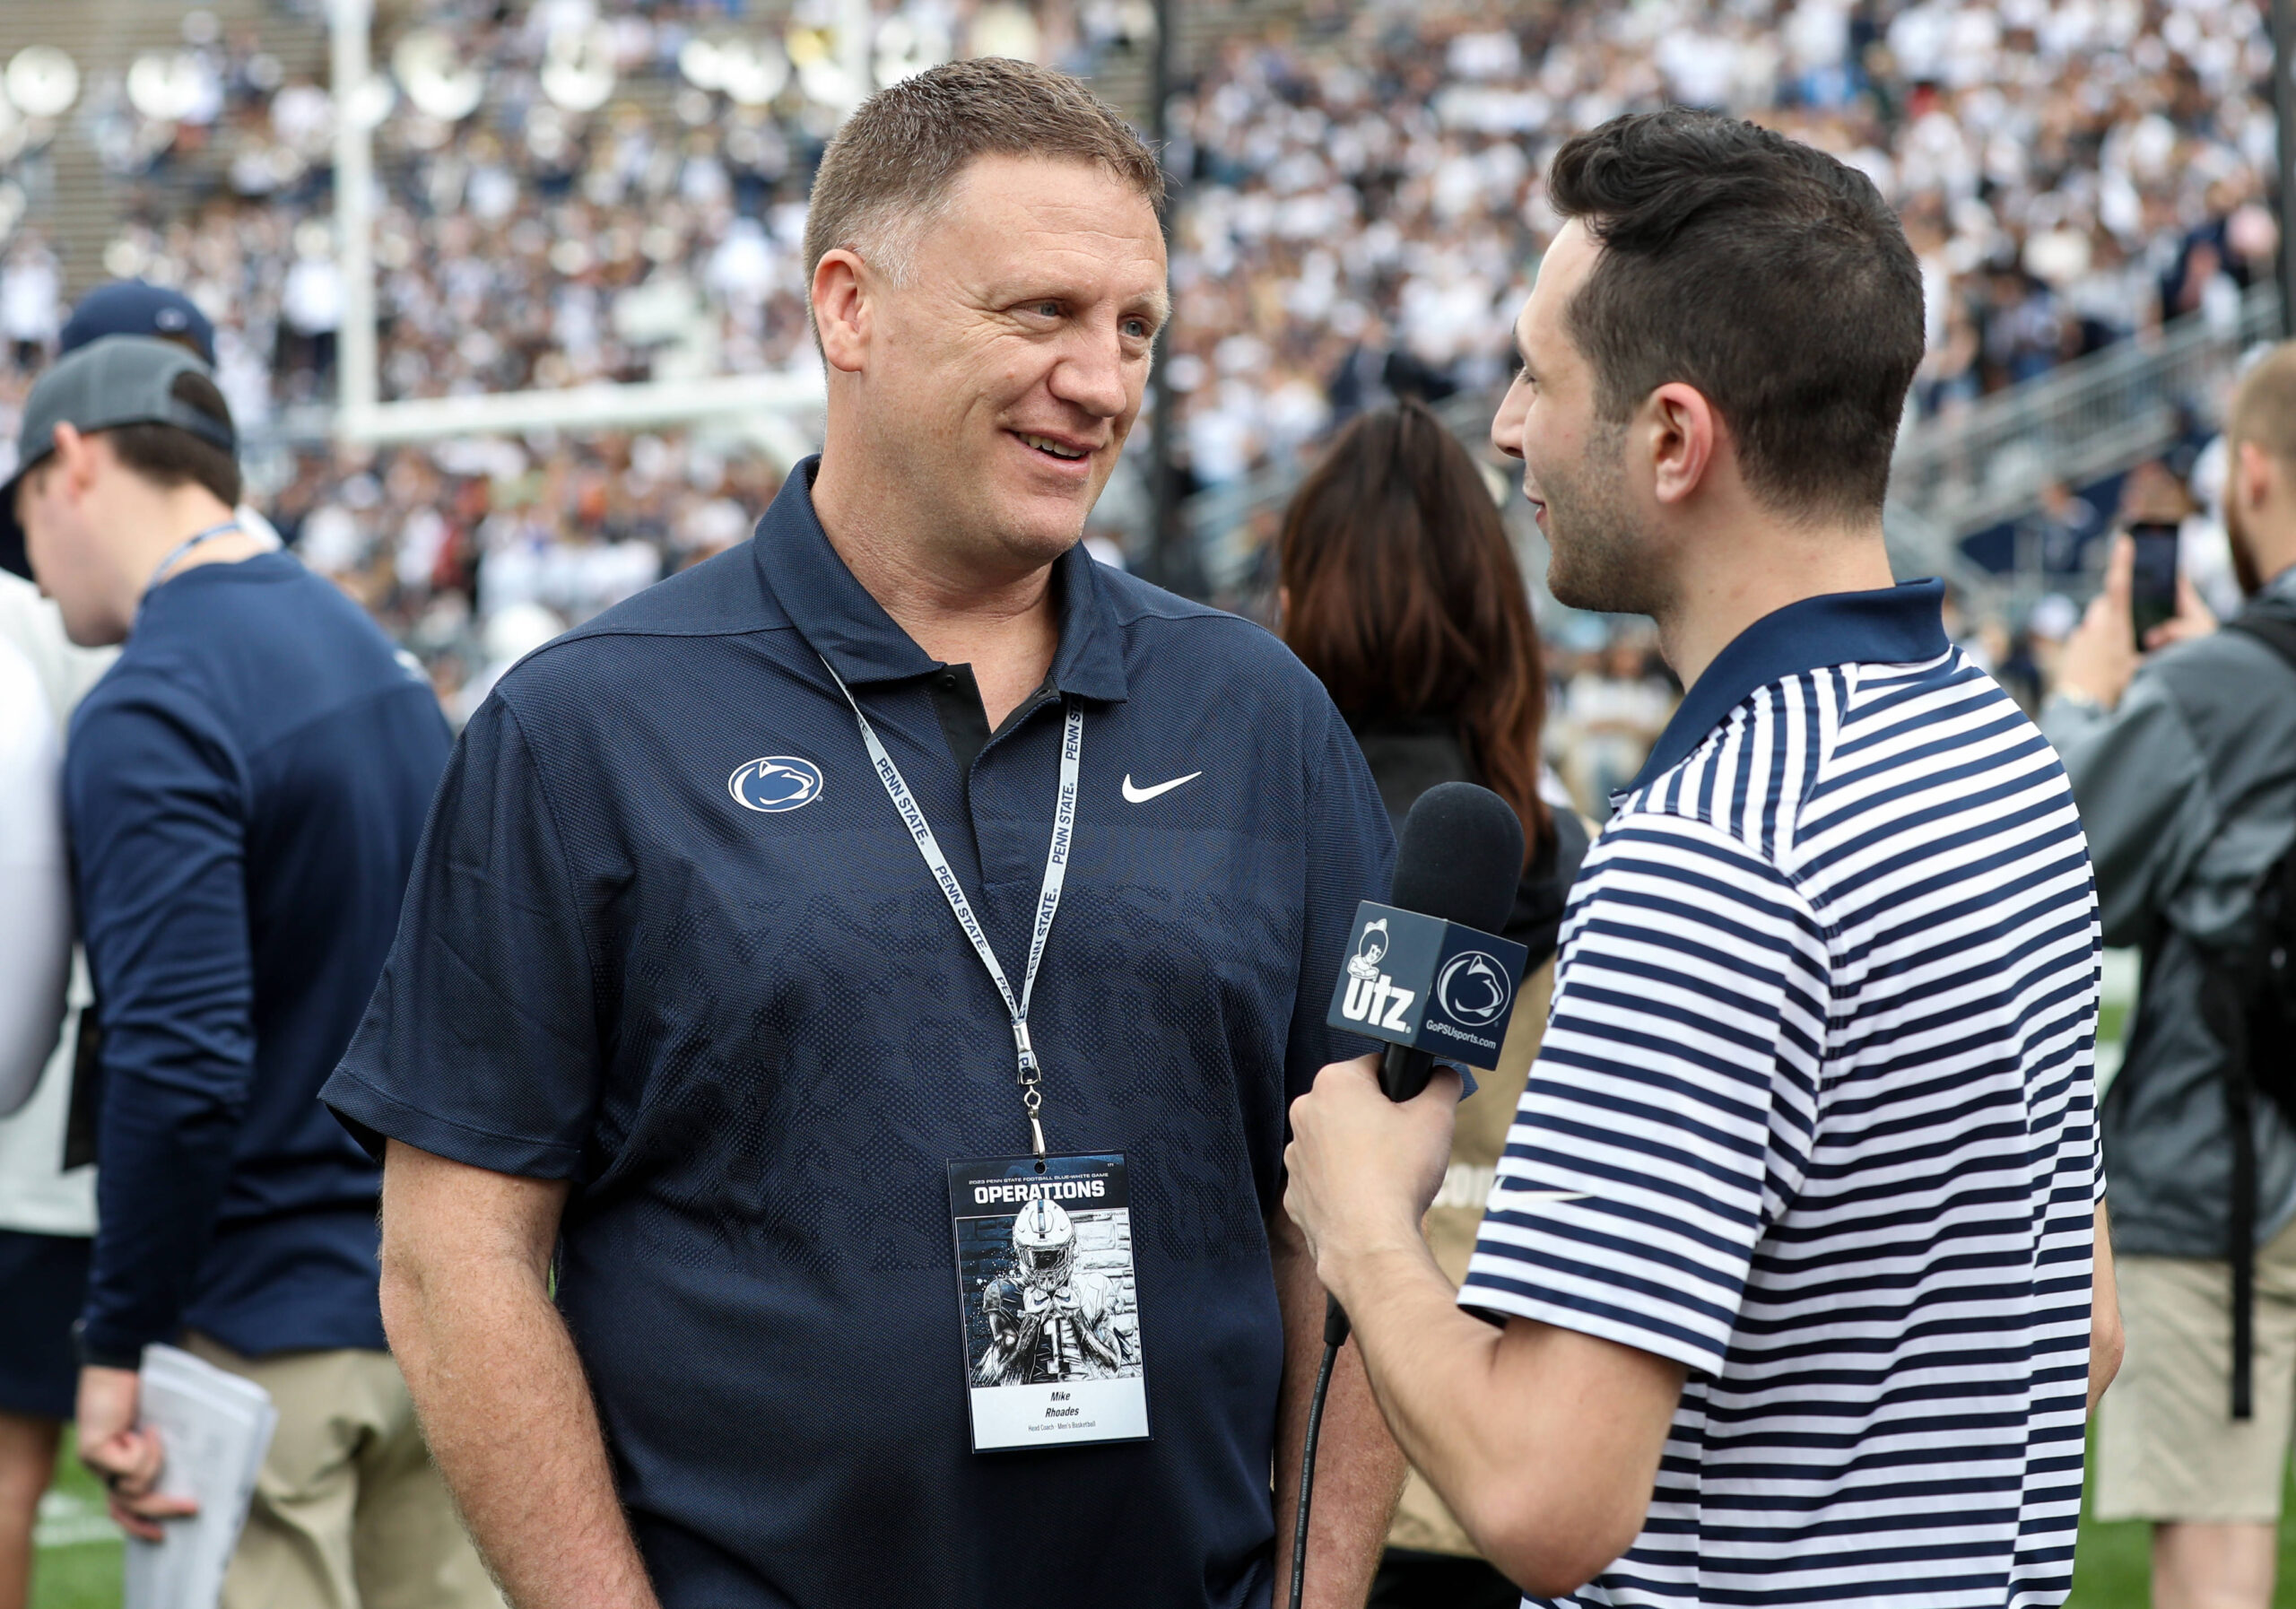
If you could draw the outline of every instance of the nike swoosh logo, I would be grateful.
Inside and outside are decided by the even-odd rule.
[[[1150,801],[1201,777],[1204,773],[1200,770],[1145,788],[1137,787],[1127,773],[1122,781],[1122,795],[1127,802],[1137,804]]]

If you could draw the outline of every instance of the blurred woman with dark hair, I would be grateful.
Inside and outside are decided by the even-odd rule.
[[[1565,900],[1587,846],[1587,828],[1569,808],[1554,809],[1541,795],[1544,681],[1526,587],[1495,505],[1472,457],[1424,405],[1408,402],[1357,417],[1340,434],[1286,509],[1279,546],[1283,639],[1324,683],[1356,736],[1397,828],[1419,795],[1443,781],[1469,780],[1491,788],[1514,807],[1525,824],[1527,856],[1504,935],[1530,948],[1528,969],[1499,1068],[1460,1109],[1450,1168],[1427,1224],[1431,1248],[1454,1283],[1463,1278],[1492,1178],[1545,1019],[1552,957]],[[1389,1535],[1387,1556],[1366,1609],[1515,1609],[1519,1592],[1483,1561],[1431,1487],[1413,1471]]]

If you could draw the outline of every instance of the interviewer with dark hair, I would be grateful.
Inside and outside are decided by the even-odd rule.
[[[1892,586],[1880,513],[1900,410],[1924,343],[1918,268],[1871,182],[1824,154],[1743,122],[1679,110],[1620,118],[1563,146],[1548,187],[1561,228],[1515,328],[1524,366],[1493,423],[1551,544],[1550,588],[1572,606],[1651,614],[1687,696],[1588,855],[1565,917],[1550,1017],[1457,1302],[1418,1226],[1444,1171],[1457,1085],[1449,1074],[1400,1108],[1381,1097],[1370,1058],[1329,1065],[1294,1109],[1287,1204],[1342,1304],[1396,1439],[1487,1555],[1536,1597],[1620,1605],[2049,1605],[2066,1597],[2079,1513],[2084,1415],[2118,1361],[2091,1073],[2098,1005],[2096,900],[2064,770],[2030,721],[1944,634],[1937,582]]]
[[[1500,517],[1473,457],[1423,404],[1411,401],[1357,417],[1340,432],[1289,504],[1279,541],[1283,639],[1324,683],[1354,734],[1396,825],[1427,788],[1461,779],[1488,786],[1512,804],[1525,825],[1526,861],[1504,935],[1529,950],[1526,976],[1500,1065],[1460,1113],[1442,1188],[1425,1221],[1429,1244],[1449,1282],[1464,1279],[1482,1209],[1544,1024],[1562,905],[1587,848],[1587,829],[1571,809],[1552,807],[1540,794],[1544,680],[1526,588]],[[1489,1565],[1423,1476],[1413,1473],[1403,1492],[1370,1609],[1513,1609],[1520,1595]]]

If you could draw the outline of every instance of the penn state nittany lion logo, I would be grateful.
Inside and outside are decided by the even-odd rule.
[[[1359,940],[1359,952],[1346,962],[1346,971],[1349,977],[1365,982],[1375,980],[1379,976],[1379,963],[1388,948],[1387,922],[1383,917],[1367,924]]]
[[[1492,1023],[1505,1011],[1511,998],[1512,982],[1496,958],[1477,950],[1457,954],[1443,969],[1437,981],[1436,996],[1445,1011],[1457,1022],[1476,1026]]]
[[[728,778],[728,791],[735,800],[749,810],[771,813],[798,809],[813,802],[822,793],[824,779],[819,768],[808,760],[791,756],[768,756],[752,760],[737,768]]]

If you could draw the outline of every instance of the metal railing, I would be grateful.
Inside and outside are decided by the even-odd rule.
[[[1995,584],[1968,562],[1958,545],[1962,537],[2031,509],[2052,480],[2076,485],[2105,477],[2166,450],[2190,431],[2215,428],[2242,354],[2255,344],[2278,337],[2282,326],[2277,290],[2261,283],[2245,292],[2234,318],[2213,320],[2204,312],[2186,316],[1944,416],[1906,427],[1894,458],[1885,524],[1893,561],[1901,574],[1943,575],[1977,591]],[[1247,477],[1188,499],[1180,510],[1214,590],[1239,586],[1313,457],[1265,465]],[[1467,391],[1446,400],[1435,411],[1481,461],[1492,461],[1485,445],[1498,397]]]
[[[1194,542],[1206,578],[1216,594],[1229,592],[1244,581],[1262,541],[1272,541],[1281,511],[1325,445],[1317,441],[1297,458],[1268,464],[1237,481],[1195,494],[1181,504],[1178,513]],[[1500,394],[1472,391],[1457,394],[1433,406],[1439,420],[1483,463],[1492,459],[1486,444]]]
[[[2247,291],[2233,318],[2213,319],[2204,312],[2187,315],[1938,419],[1918,422],[1903,431],[1892,468],[1891,495],[1952,541],[2029,510],[2051,481],[2078,486],[2127,468],[2167,449],[2189,432],[2215,427],[2242,354],[2251,344],[2276,337],[2282,326],[2278,292],[2270,283]]]

